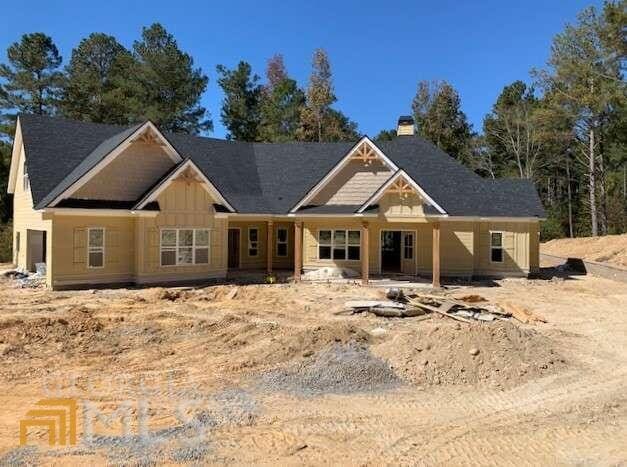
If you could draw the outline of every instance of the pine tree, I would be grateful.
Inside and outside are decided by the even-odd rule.
[[[128,123],[136,117],[137,102],[140,94],[139,88],[135,88],[134,96],[122,91],[134,88],[124,83],[135,76],[128,71],[137,70],[137,64],[129,51],[124,48],[114,37],[99,33],[94,33],[84,40],[72,51],[72,55],[69,65],[66,70],[67,76],[67,82],[63,93],[62,108],[63,113],[70,118],[103,123]]]
[[[422,80],[418,85],[417,92],[412,104],[414,116],[419,134],[432,142],[441,149],[459,160],[468,162],[471,157],[471,143],[473,135],[471,126],[468,122],[466,116],[461,109],[461,99],[453,87],[448,82],[436,82],[430,83]]]
[[[136,113],[155,122],[161,129],[195,134],[212,129],[212,122],[206,110],[199,102],[207,86],[208,80],[200,68],[193,68],[193,60],[190,55],[180,50],[173,35],[167,32],[162,25],[157,23],[143,29],[141,40],[133,43],[133,55],[138,65],[134,82],[126,83],[131,89],[125,89],[124,94],[133,95],[138,88],[141,94],[136,103],[139,107],[135,109]],[[135,69],[126,71],[134,73]]]
[[[216,67],[219,75],[218,83],[223,90],[225,96],[222,103],[221,116],[222,122],[229,132],[226,138],[244,141],[257,141],[259,137],[260,112],[261,87],[258,83],[260,77],[252,74],[251,65],[241,60],[234,70],[230,70],[221,64]]]
[[[305,103],[305,96],[303,92],[298,86],[295,80],[289,78],[281,55],[275,55],[268,62],[266,73],[267,83],[261,90],[260,101],[260,119],[258,140],[272,142],[282,142],[295,140],[299,124],[301,111]]]
[[[606,18],[598,16],[594,8],[588,8],[578,15],[578,22],[574,25],[567,25],[564,31],[555,37],[548,62],[549,70],[534,72],[539,82],[552,97],[551,102],[562,112],[567,113],[574,122],[574,129],[579,145],[576,152],[577,159],[583,160],[587,170],[588,190],[588,204],[591,232],[594,237],[606,229],[604,208],[605,202],[605,169],[606,157],[602,150],[601,135],[614,108],[624,104],[625,96],[625,86],[620,72],[621,66],[621,55],[604,40],[604,31],[608,30]]]
[[[357,125],[341,112],[330,107],[337,99],[334,93],[330,63],[326,52],[318,48],[314,53],[312,65],[312,72],[310,76],[309,85],[306,91],[306,103],[300,113],[300,126],[297,133],[298,139],[306,141],[350,141],[358,138]]]
[[[0,132],[12,138],[16,113],[53,114],[57,111],[60,90],[63,85],[63,74],[59,69],[62,59],[55,44],[50,37],[42,33],[23,34],[20,41],[12,44],[7,50],[8,64],[0,64],[0,78],[5,82],[1,84],[2,90],[0,94],[0,111],[3,116],[0,126]]]

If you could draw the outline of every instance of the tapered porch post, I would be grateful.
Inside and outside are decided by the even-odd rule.
[[[364,285],[368,284],[369,278],[369,225],[367,222],[363,222],[361,232],[361,261],[362,283]]]
[[[268,275],[272,273],[273,245],[273,221],[267,221],[267,239],[266,243],[267,249],[266,247],[267,267],[267,273]]]
[[[294,225],[294,281],[301,281],[302,257],[302,222],[296,221]]]
[[[433,242],[432,251],[433,255],[432,268],[432,285],[435,289],[440,287],[440,222],[433,223]]]

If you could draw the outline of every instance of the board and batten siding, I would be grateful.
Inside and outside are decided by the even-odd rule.
[[[106,166],[84,185],[72,194],[72,198],[106,200],[120,200],[124,201],[137,199],[143,194],[175,164],[160,145],[138,142],[133,143]]]
[[[361,205],[391,176],[391,172],[388,167],[378,160],[373,162],[369,165],[364,165],[362,161],[353,160],[340,170],[318,194],[311,200],[310,204],[315,205]]]
[[[213,207],[214,201],[198,181],[175,180],[157,198],[161,211],[156,217],[141,217],[136,220],[139,226],[137,239],[138,251],[136,262],[136,280],[140,283],[193,280],[225,277],[227,268],[227,219],[216,217]],[[160,231],[164,228],[201,228],[209,230],[210,243],[209,264],[174,266],[160,266]]]

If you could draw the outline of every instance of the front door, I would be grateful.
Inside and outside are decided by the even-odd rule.
[[[228,268],[239,268],[240,246],[240,229],[233,229],[229,228],[228,231]]]
[[[381,231],[381,269],[383,273],[401,273],[401,231]]]

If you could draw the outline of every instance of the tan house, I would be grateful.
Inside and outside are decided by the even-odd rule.
[[[47,284],[54,289],[101,284],[158,283],[226,278],[230,271],[291,269],[297,281],[302,272],[330,265],[358,272],[366,282],[371,275],[401,274],[430,277],[437,286],[441,276],[525,276],[539,267],[538,226],[545,214],[533,184],[524,180],[484,180],[429,143],[414,135],[412,119],[400,118],[395,140],[375,143],[366,136],[354,143],[248,143],[161,132],[151,121],[127,127],[89,123],[23,114],[18,120],[13,149],[8,192],[14,194],[14,260],[19,268],[33,270],[36,263],[46,263]]]

